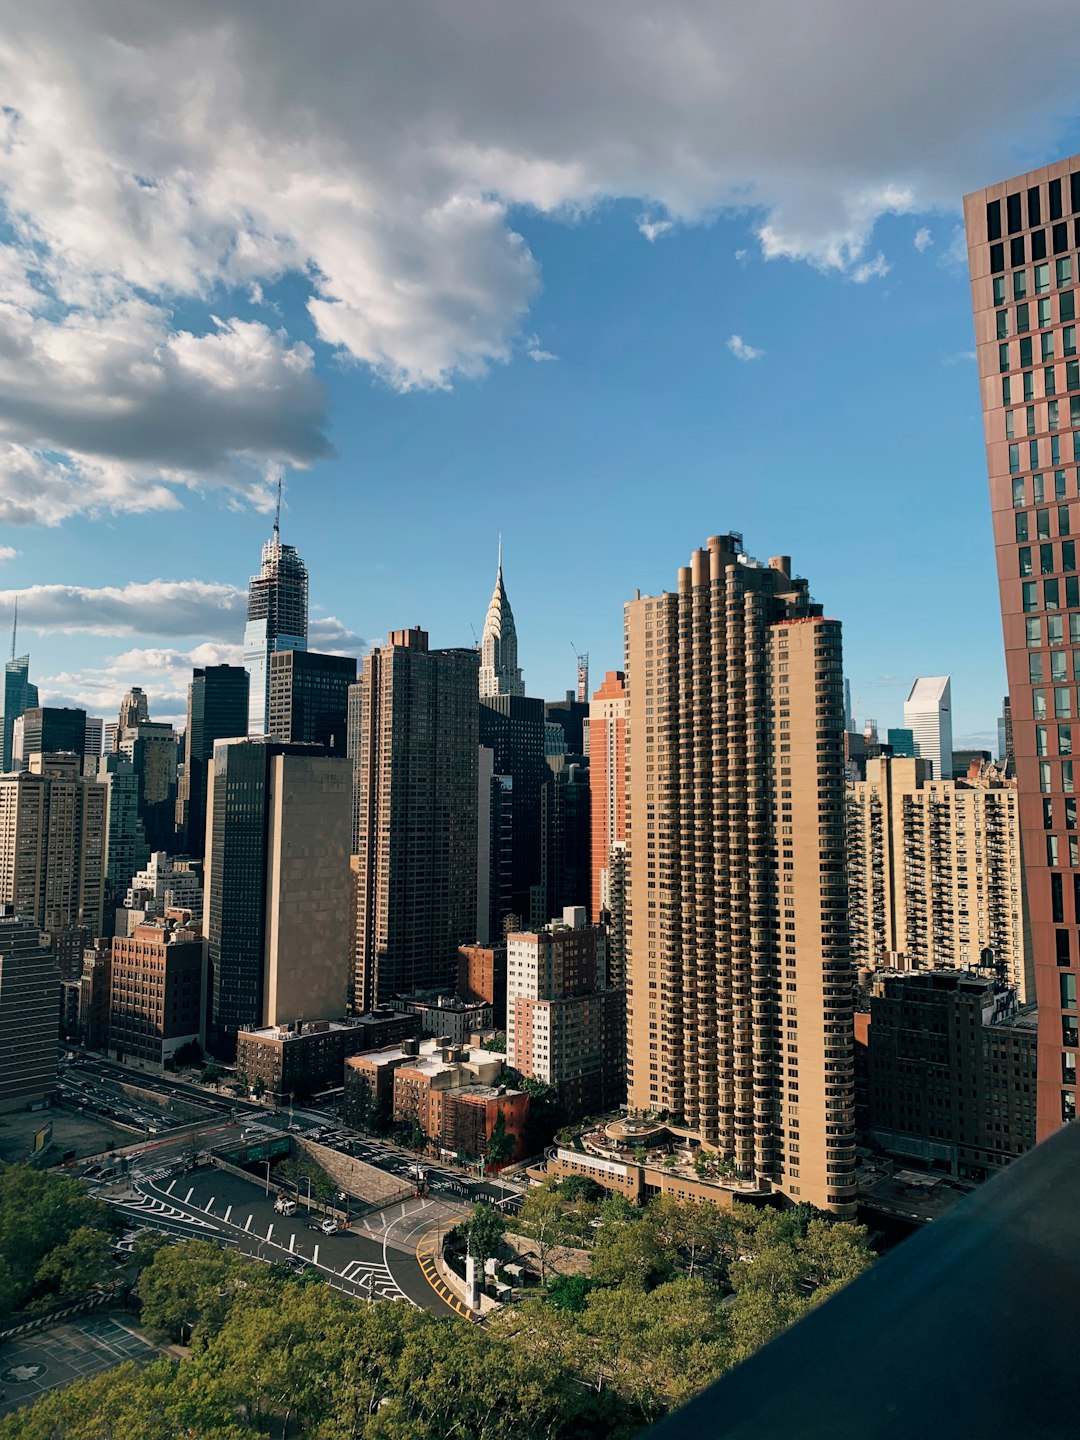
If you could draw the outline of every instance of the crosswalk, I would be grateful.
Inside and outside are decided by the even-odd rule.
[[[341,1277],[349,1281],[372,1299],[392,1300],[405,1297],[385,1265],[373,1262],[353,1261],[345,1265],[340,1272]]]
[[[137,1216],[144,1221],[166,1221],[195,1229],[200,1229],[216,1233],[219,1227],[204,1218],[178,1207],[163,1199],[141,1191],[118,1197],[111,1202],[118,1209]]]

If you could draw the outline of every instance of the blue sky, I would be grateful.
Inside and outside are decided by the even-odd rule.
[[[439,645],[467,644],[483,624],[500,533],[528,691],[554,699],[574,683],[574,645],[591,653],[593,682],[621,664],[622,604],[635,590],[661,591],[709,533],[736,528],[755,557],[788,552],[828,612],[844,621],[846,667],[861,714],[895,725],[915,674],[952,673],[956,736],[992,740],[1004,685],[966,269],[958,246],[961,192],[1080,147],[1077,128],[1048,112],[1029,133],[967,138],[938,170],[913,178],[910,165],[824,156],[835,203],[814,214],[774,156],[713,155],[716,194],[696,193],[675,159],[648,157],[649,180],[559,180],[552,204],[535,172],[536,138],[498,184],[471,188],[465,234],[444,206],[429,250],[430,220],[380,212],[359,238],[341,221],[341,239],[363,251],[364,265],[312,240],[294,218],[253,226],[255,258],[239,263],[240,243],[196,266],[163,232],[158,270],[146,260],[146,225],[123,265],[102,259],[67,197],[40,199],[33,142],[6,183],[23,300],[51,366],[57,355],[56,307],[69,318],[61,359],[73,377],[71,405],[27,426],[6,401],[0,365],[0,431],[14,446],[0,490],[3,608],[19,590],[33,672],[48,693],[110,715],[127,683],[145,684],[154,714],[177,715],[192,660],[229,658],[243,628],[236,591],[257,566],[276,469],[287,474],[283,534],[306,558],[322,644],[343,649],[419,622]],[[206,180],[205,223],[186,250],[214,251],[218,169]],[[169,619],[170,593],[166,581],[191,600],[191,629]],[[121,354],[86,382],[79,365],[110,345]],[[103,128],[94,158],[115,159],[122,141]],[[159,368],[153,387],[141,390],[140,346]],[[162,22],[161,63],[186,36]],[[30,241],[52,258],[39,275],[26,261]],[[135,104],[122,66],[111,81],[120,100]],[[392,243],[402,234],[410,265],[399,275]],[[562,139],[550,146],[564,172],[573,159]],[[191,4],[191,36],[206,22],[201,4]],[[398,308],[383,314],[381,284]],[[756,203],[734,204],[740,185]]]

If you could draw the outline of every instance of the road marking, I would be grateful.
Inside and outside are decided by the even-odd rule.
[[[317,1242],[314,1247],[313,1256],[313,1263],[318,1266],[319,1249],[319,1245]]]
[[[185,1197],[184,1203],[187,1204],[190,1202],[193,1193],[194,1187],[193,1185],[188,1191]]]
[[[265,1237],[267,1241],[270,1241],[274,1227],[273,1222],[271,1222],[268,1226],[267,1232]]]
[[[229,1221],[233,1206],[231,1204],[227,1206],[224,1216],[224,1223],[229,1223]]]
[[[295,1244],[296,1238],[295,1233],[290,1234],[289,1247],[290,1254],[295,1253]]]
[[[370,1224],[366,1216],[363,1220],[363,1224],[365,1228],[370,1232],[371,1228]]]
[[[252,1223],[253,1215],[249,1214],[244,1227],[245,1231],[249,1231]]]
[[[211,1197],[207,1204],[204,1208],[205,1213],[209,1213],[215,1201],[216,1197]]]

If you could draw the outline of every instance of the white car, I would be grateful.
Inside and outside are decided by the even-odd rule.
[[[338,1233],[338,1226],[335,1221],[326,1218],[319,1227],[322,1234],[327,1235],[332,1235]]]

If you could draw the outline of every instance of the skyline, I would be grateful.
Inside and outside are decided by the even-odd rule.
[[[511,5],[501,26],[425,4],[433,29],[321,0],[322,33],[356,54],[356,26],[381,37],[400,68],[400,96],[365,64],[355,82],[279,8],[234,3],[225,22],[208,7],[51,2],[39,17],[0,3],[11,22],[0,62],[12,94],[0,171],[3,216],[0,390],[0,627],[20,594],[20,644],[45,699],[77,701],[108,718],[131,683],[145,687],[155,716],[180,721],[191,667],[239,657],[246,587],[270,529],[277,476],[287,473],[282,532],[311,570],[311,648],[350,652],[398,627],[421,624],[437,646],[467,645],[482,629],[501,531],[527,693],[555,700],[575,685],[574,647],[590,652],[592,688],[622,663],[622,608],[637,588],[655,594],[700,535],[742,531],[750,554],[788,553],[844,630],[845,667],[861,717],[896,726],[916,675],[952,674],[956,741],[995,745],[1004,678],[959,200],[967,189],[1080,148],[1067,56],[1080,19],[1067,5],[1047,5],[1059,42],[1051,58],[1007,5],[990,5],[980,35],[924,6],[870,20],[845,0],[819,6],[812,34],[793,27],[762,70],[762,19],[713,16],[686,2],[647,22],[645,7],[558,8],[540,27]],[[926,103],[899,134],[894,109],[915,84]],[[573,58],[558,88],[546,67],[553,36]],[[491,79],[501,65],[532,101],[526,112]],[[128,24],[145,62],[138,76],[117,52]],[[174,78],[205,64],[202,105]],[[786,102],[765,112],[758,91],[765,80]],[[937,44],[928,56],[920,28],[933,13]],[[64,76],[63,103],[43,103],[55,76]],[[627,84],[600,41],[614,39]],[[864,76],[853,95],[835,67]],[[436,54],[447,75],[425,90]]]

